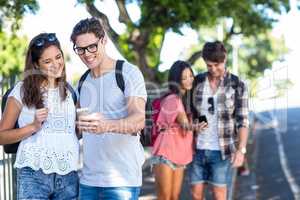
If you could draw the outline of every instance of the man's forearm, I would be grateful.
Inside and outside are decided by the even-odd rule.
[[[115,132],[119,133],[128,134],[136,133],[145,127],[145,115],[143,114],[138,113],[136,114],[132,114],[125,118],[117,120],[108,120],[107,123],[107,132]]]
[[[239,128],[238,138],[239,136],[238,149],[239,149],[243,148],[247,146],[248,136],[248,128],[243,127]]]

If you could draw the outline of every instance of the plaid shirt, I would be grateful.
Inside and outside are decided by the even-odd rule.
[[[249,124],[248,117],[248,94],[246,84],[242,81],[236,76],[228,72],[226,72],[224,76],[221,80],[219,87],[219,92],[217,98],[217,103],[216,107],[218,122],[218,128],[219,142],[220,148],[222,155],[222,160],[232,156],[230,155],[236,151],[236,146],[238,138],[238,129],[242,127],[248,128]],[[192,94],[192,109],[195,118],[201,115],[201,107],[203,95],[204,85],[207,75],[207,71],[206,73],[197,75],[195,81],[195,85]]]

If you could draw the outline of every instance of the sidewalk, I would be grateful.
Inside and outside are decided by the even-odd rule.
[[[256,176],[255,172],[256,164],[256,160],[258,149],[256,138],[257,127],[258,128],[262,125],[255,120],[250,124],[252,124],[251,128],[249,132],[250,133],[248,141],[247,150],[247,156],[250,173],[249,175],[245,176],[236,176],[235,188],[236,188],[234,195],[235,199],[237,200],[241,199],[250,200],[256,200],[256,190],[258,186],[256,184]],[[266,127],[269,124],[265,124]]]

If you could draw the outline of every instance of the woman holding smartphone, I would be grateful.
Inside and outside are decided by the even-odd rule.
[[[193,147],[193,132],[194,130],[198,132],[204,129],[208,125],[204,122],[192,124],[191,114],[188,110],[188,103],[189,92],[192,88],[194,79],[194,76],[190,65],[183,61],[176,61],[170,68],[168,81],[169,87],[169,91],[161,100],[161,107],[156,124],[157,126],[161,128],[157,138],[155,141],[153,146],[151,162],[154,166],[155,179],[158,195],[158,200],[175,200],[179,199],[179,196],[183,179],[185,166],[192,161]]]
[[[14,166],[17,170],[17,199],[49,199],[53,200],[70,199],[77,199],[78,193],[78,178],[77,171],[79,155],[79,145],[75,130],[75,107],[71,93],[67,88],[64,57],[60,44],[54,33],[42,33],[33,38],[30,42],[26,57],[24,79],[16,84],[13,89],[8,98],[3,116],[0,123],[0,144],[9,144],[21,141],[18,149]],[[19,128],[14,129],[14,125],[18,119]]]

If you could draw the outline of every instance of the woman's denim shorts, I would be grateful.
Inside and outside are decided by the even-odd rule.
[[[150,159],[150,164],[151,166],[161,164],[165,164],[171,168],[171,169],[175,170],[181,168],[186,168],[186,165],[183,165],[177,164],[169,160],[162,156],[152,156]]]

